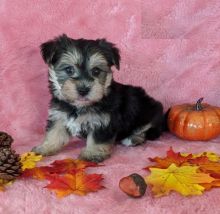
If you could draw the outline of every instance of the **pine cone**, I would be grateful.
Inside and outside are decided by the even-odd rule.
[[[16,151],[9,149],[11,148],[0,148],[0,179],[8,180],[12,180],[19,176],[20,175],[22,170],[21,169],[20,157],[19,155],[14,152]]]
[[[7,148],[11,147],[12,141],[13,143],[13,138],[11,136],[4,132],[0,132],[0,147],[9,147]]]

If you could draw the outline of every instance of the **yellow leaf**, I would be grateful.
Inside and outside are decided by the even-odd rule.
[[[9,186],[13,184],[12,183],[15,181],[13,180],[9,181],[2,179],[0,179],[0,191],[4,191],[5,190],[5,186]]]
[[[41,160],[42,159],[42,155],[37,155],[33,152],[27,152],[29,153],[25,153],[21,155],[22,170],[24,171],[26,169],[31,169],[35,167],[37,162]]]
[[[192,154],[193,158],[202,157],[202,156],[206,156],[210,161],[217,162],[220,160],[220,156],[213,152],[202,152],[204,153]],[[189,155],[189,153],[181,153],[181,155],[185,157]]]
[[[210,183],[215,180],[215,179],[209,176],[209,174],[202,173],[198,173],[197,171],[199,167],[195,166],[186,166],[178,167],[174,164],[171,164],[167,169],[151,168],[150,167],[151,174],[147,177],[145,179],[146,183],[152,185],[152,191],[156,197],[167,195],[173,190],[178,192],[184,196],[195,195],[201,195],[203,192],[205,188],[198,184],[206,183]]]

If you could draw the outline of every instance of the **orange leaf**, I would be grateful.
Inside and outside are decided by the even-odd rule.
[[[77,160],[71,159],[66,159],[62,160],[57,160],[55,161],[51,164],[54,171],[52,172],[59,174],[68,173],[72,171],[84,169],[88,167],[94,167],[98,166],[98,164],[93,162],[89,162],[81,160],[75,159]]]
[[[101,166],[96,163],[79,160],[69,159],[66,159],[62,160],[57,160],[52,163],[51,166],[46,166],[36,167],[31,169],[27,169],[22,173],[22,177],[28,177],[43,180],[41,179],[45,179],[52,174],[61,174],[79,171],[85,169],[86,167],[90,167]]]
[[[191,164],[197,165],[204,164],[209,162],[209,158],[205,156],[202,156],[194,158],[188,160],[188,163]]]
[[[27,169],[22,173],[22,177],[25,178],[33,178],[37,179],[42,180],[44,179],[52,173],[53,173],[53,168],[51,167],[43,166],[41,167],[36,167],[31,169]]]
[[[52,182],[45,187],[56,192],[56,196],[60,198],[68,195],[73,193],[79,195],[85,195],[90,192],[94,192],[104,187],[99,183],[103,180],[103,179],[102,175],[98,174],[92,174],[88,175],[83,171],[78,171],[74,173],[69,173],[62,176],[56,175],[48,177],[48,179]]]
[[[202,186],[206,189],[204,190],[209,190],[214,187],[220,187],[220,179],[218,179],[214,180],[214,181],[210,183],[205,183],[200,185]]]
[[[213,177],[217,179],[220,179],[220,163],[218,162],[214,162],[208,161],[207,163],[199,164],[199,168],[201,172],[208,173]]]
[[[167,157],[163,158],[157,157],[153,158],[149,158],[149,160],[156,163],[156,165],[146,167],[145,169],[149,170],[149,168],[160,168],[164,169],[168,168],[173,162],[176,166],[181,166],[182,164],[187,162],[190,159],[192,159],[192,154],[190,154],[184,157],[185,156],[182,156],[180,152],[176,153],[173,151],[172,146],[167,152]]]

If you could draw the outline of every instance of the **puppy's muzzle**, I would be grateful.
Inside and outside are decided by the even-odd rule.
[[[90,89],[91,88],[87,87],[83,86],[84,87],[78,87],[77,90],[79,95],[84,96],[85,96],[89,93]]]

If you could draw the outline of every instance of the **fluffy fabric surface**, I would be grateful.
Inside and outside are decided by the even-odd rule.
[[[0,0],[0,119],[0,130],[10,133],[15,139],[14,148],[19,152],[29,151],[33,146],[38,144],[42,141],[46,122],[49,97],[47,85],[47,67],[41,58],[39,51],[39,44],[60,34],[65,33],[74,38],[100,38],[104,37],[113,42],[121,49],[122,62],[120,71],[115,71],[114,76],[120,82],[143,86],[149,94],[160,100],[167,108],[171,105],[184,102],[194,102],[197,98],[204,97],[206,101],[213,105],[220,105],[220,91],[219,87],[220,79],[220,1],[216,0],[151,0],[136,1],[122,0],[62,0],[33,1],[25,0]],[[90,172],[103,173],[105,178],[104,184],[107,188],[97,193],[92,193],[84,197],[72,195],[63,199],[59,200],[51,193],[43,188],[44,184],[36,181],[17,181],[4,193],[0,193],[0,213],[9,214],[15,213],[20,214],[50,213],[75,214],[99,214],[138,213],[142,214],[173,213],[181,214],[196,213],[220,213],[220,189],[214,189],[199,197],[184,198],[174,193],[169,196],[157,199],[152,198],[149,192],[142,199],[135,199],[129,198],[118,189],[119,178],[135,172],[146,175],[142,168],[148,164],[148,157],[163,155],[171,145],[176,151],[187,152],[200,152],[209,150],[220,153],[220,138],[206,143],[182,141],[169,134],[165,134],[159,140],[134,148],[117,146],[111,159],[105,161],[105,166],[97,169],[90,169]],[[45,159],[44,164],[57,159],[71,157],[76,158],[84,142],[74,141],[59,154]]]

